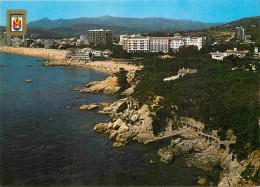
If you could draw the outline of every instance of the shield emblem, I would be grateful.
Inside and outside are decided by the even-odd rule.
[[[13,29],[17,31],[19,31],[21,28],[21,21],[18,17],[14,19],[13,22]]]
[[[14,31],[22,31],[22,17],[23,19],[22,15],[11,15],[11,30]]]

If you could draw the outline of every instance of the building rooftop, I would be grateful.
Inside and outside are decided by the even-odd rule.
[[[211,55],[215,55],[224,56],[224,53],[220,53],[216,52],[217,53],[211,53]]]
[[[190,73],[197,73],[197,69],[179,69],[178,73],[187,73],[185,74]]]
[[[163,79],[164,81],[168,81],[178,79],[180,77],[177,75],[169,77]]]
[[[109,31],[111,30],[98,29],[95,29],[91,30],[88,31]]]
[[[225,51],[225,53],[229,53],[240,54],[246,53],[246,51],[236,51],[229,50]]]

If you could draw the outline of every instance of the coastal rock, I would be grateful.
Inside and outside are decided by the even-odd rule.
[[[113,147],[119,147],[123,145],[126,145],[122,142],[115,142],[113,145]]]
[[[193,144],[193,149],[196,151],[201,151],[207,149],[210,145],[210,143],[204,139],[203,138],[199,138],[195,140]]]
[[[171,141],[171,144],[172,146],[177,144],[180,143],[181,139],[182,138],[178,138],[176,139]]]
[[[118,113],[122,112],[127,109],[127,102],[124,101],[124,102],[118,104],[116,108],[116,113]]]
[[[206,179],[204,178],[199,177],[198,185],[199,184],[203,186],[206,185]]]
[[[123,122],[118,130],[118,133],[122,133],[128,131],[129,129],[130,128],[126,125],[127,124]]]
[[[127,142],[128,138],[132,135],[128,133],[129,134],[118,134],[116,137],[116,141],[119,142]]]
[[[125,90],[120,94],[122,95],[131,95],[134,91],[135,86],[133,86]]]
[[[98,104],[102,106],[104,107],[106,107],[110,106],[111,103],[107,103],[103,102]]]
[[[101,124],[96,124],[94,127],[94,131],[99,132],[105,132],[108,128],[108,124],[106,123],[99,123]]]
[[[161,149],[159,149],[158,154],[161,158],[160,159],[161,162],[166,163],[170,163],[172,161],[174,154],[173,150],[171,146],[166,147]]]
[[[120,118],[118,119],[117,119],[115,123],[113,125],[113,129],[118,130],[121,126],[125,124],[124,120],[123,122]]]
[[[141,107],[142,108],[138,110],[138,114],[140,117],[138,118],[142,119],[146,119],[146,117],[148,117],[150,113],[149,112],[149,106],[145,104]]]
[[[138,119],[138,114],[134,114],[131,118],[131,121],[134,122]]]
[[[90,104],[86,105],[83,105],[78,108],[81,110],[93,110],[98,108],[98,105],[96,104]]]
[[[192,142],[189,140],[183,140],[183,141],[177,144],[174,149],[177,154],[183,153],[187,153],[192,150],[193,146]]]
[[[152,141],[154,137],[153,132],[147,131],[149,132],[140,132],[137,136],[137,140],[140,142],[142,142],[146,144],[147,143]]]
[[[71,91],[79,91],[81,89],[79,88],[73,88],[75,89],[71,89]]]
[[[215,165],[216,166],[219,162],[219,156],[218,154],[214,152],[213,153],[207,152],[203,152],[205,153],[197,153],[192,157],[191,162],[192,164],[198,168],[201,168],[205,170],[206,171],[212,171]]]
[[[113,128],[113,124],[114,123],[110,122],[108,124],[108,130],[112,130]]]
[[[120,89],[120,86],[119,86],[117,77],[113,76],[111,76],[106,79],[102,81],[96,81],[89,83],[86,86],[89,88],[81,89],[80,88],[79,92],[96,93],[100,93],[102,92],[106,94],[113,94],[117,93]]]
[[[118,134],[116,130],[114,130],[110,132],[109,140],[110,139],[114,139],[117,135]]]

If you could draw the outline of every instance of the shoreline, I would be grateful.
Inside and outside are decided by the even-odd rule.
[[[143,67],[141,67],[135,65],[131,65],[126,62],[117,62],[112,60],[104,61],[87,62],[73,61],[66,59],[66,50],[47,49],[41,48],[27,48],[23,47],[17,48],[14,47],[0,46],[0,52],[11,53],[16,54],[20,54],[29,56],[33,56],[43,58],[50,60],[50,62],[44,64],[47,66],[77,66],[89,68],[111,75],[120,71],[120,68],[124,68],[127,71],[134,71],[139,70]]]

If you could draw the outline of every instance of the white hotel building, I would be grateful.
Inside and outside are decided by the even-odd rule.
[[[125,39],[127,40],[123,40],[123,48],[128,51],[127,52],[131,53],[138,52],[149,52],[149,40],[151,39],[144,37],[129,37],[127,38]]]
[[[123,50],[125,50],[130,53],[139,52],[162,52],[166,53],[171,49],[175,51],[179,51],[177,50],[182,46],[193,46],[191,45],[197,46],[199,50],[203,47],[202,46],[206,43],[206,38],[204,37],[183,37],[177,34],[173,37],[128,37],[124,38],[122,43],[123,45]]]

